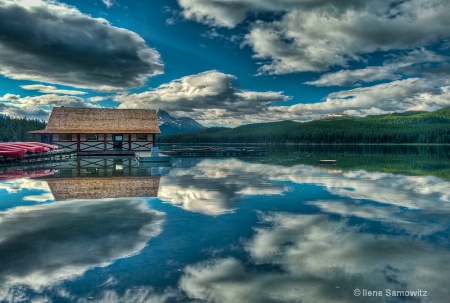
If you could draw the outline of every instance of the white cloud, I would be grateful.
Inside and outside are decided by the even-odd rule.
[[[161,231],[161,225],[164,220],[163,214],[149,209],[146,201],[139,199],[106,199],[102,200],[77,200],[51,203],[34,206],[18,207],[0,213],[0,248],[3,252],[0,257],[1,266],[0,271],[0,300],[5,299],[11,287],[28,287],[38,292],[46,287],[55,285],[67,280],[80,276],[88,270],[95,267],[104,267],[121,258],[125,258],[136,254],[146,246],[149,239],[158,235]],[[117,217],[119,213],[121,222],[117,225]],[[97,230],[93,235],[92,229]]]
[[[112,26],[108,21],[102,18],[95,18],[83,13],[71,6],[53,1],[35,0],[37,1],[16,0],[12,1],[0,0],[0,34],[2,38],[0,42],[0,74],[13,79],[28,80],[99,90],[120,91],[128,88],[142,86],[150,76],[162,73],[163,67],[159,53],[155,50],[148,47],[143,39],[135,33],[125,29]]]
[[[364,87],[330,93],[323,102],[304,104],[299,103],[291,106],[273,106],[269,108],[267,116],[265,113],[251,117],[253,120],[266,119],[270,121],[287,120],[305,121],[314,119],[330,113],[343,113],[352,115],[363,116],[371,114],[380,114],[413,110],[418,110],[433,111],[450,105],[450,82],[445,78],[438,79],[436,78],[407,78],[409,79],[400,80]]]
[[[212,70],[184,77],[162,85],[153,90],[137,94],[127,94],[119,95],[114,99],[122,104],[118,108],[159,108],[173,112],[188,113],[190,117],[195,119],[202,123],[216,123],[220,122],[237,124],[242,123],[247,115],[264,112],[271,103],[290,99],[281,92],[275,92],[271,91],[263,92],[248,91],[235,88],[233,83],[236,79],[235,76]]]
[[[185,18],[215,26],[232,28],[246,20],[251,14],[249,30],[244,43],[253,49],[255,58],[261,61],[260,73],[277,74],[310,71],[324,71],[333,66],[347,66],[349,62],[366,60],[365,55],[380,51],[405,50],[430,45],[450,36],[447,29],[450,25],[450,13],[447,0],[382,1],[324,1],[320,0],[302,1],[283,0],[274,2],[266,0],[262,1],[247,0],[238,2],[231,1],[179,0]],[[266,21],[257,15],[261,12],[282,15],[273,21]]]
[[[102,1],[105,5],[108,9],[109,8],[113,6],[114,5],[114,1],[112,0],[102,0]]]
[[[88,98],[89,101],[92,102],[100,102],[108,99],[111,97],[101,96],[96,96]]]
[[[88,93],[83,91],[70,90],[66,90],[58,89],[54,86],[50,86],[38,84],[34,84],[36,85],[25,85],[21,86],[22,89],[29,90],[36,90],[41,93],[50,94],[55,94],[74,95],[84,95]]]
[[[367,83],[384,80],[397,80],[402,78],[402,74],[407,74],[409,73],[418,74],[416,69],[424,64],[433,63],[443,63],[449,60],[449,58],[428,50],[422,48],[407,52],[400,55],[393,56],[384,62],[382,66],[369,66],[365,68],[353,70],[342,70],[335,72],[322,74],[317,80],[305,82],[305,84],[319,86],[344,86],[357,85],[363,83]],[[421,74],[425,72],[423,70],[419,72]]]
[[[79,107],[97,107],[99,106],[85,101],[81,98],[76,96],[60,95],[50,93],[44,95],[29,97],[31,96],[22,97],[18,95],[6,94],[2,97],[0,97],[0,113],[20,117],[26,116],[28,118],[43,119],[47,119],[51,111],[51,107],[56,106]]]
[[[343,70],[332,73],[326,73],[321,75],[317,80],[305,82],[305,84],[317,86],[349,86],[364,82],[368,83],[371,82],[383,80],[397,80],[401,78],[401,76],[393,66],[371,66],[362,69],[352,70]]]

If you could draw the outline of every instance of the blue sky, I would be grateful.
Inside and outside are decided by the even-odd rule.
[[[450,105],[450,0],[347,0],[278,0],[162,0],[140,1],[104,0],[72,0],[63,2],[36,0],[0,0],[0,113],[46,119],[53,106],[134,108],[164,109],[176,116],[188,116],[207,126],[218,125],[236,126],[247,123],[285,120],[306,121],[332,113],[342,113],[360,116],[410,110],[434,110]]]

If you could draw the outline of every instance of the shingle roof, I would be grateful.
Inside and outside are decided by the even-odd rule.
[[[54,107],[46,127],[44,130],[31,131],[28,133],[138,133],[161,133],[158,125],[157,114],[155,110],[137,109],[115,109],[93,108],[81,108],[59,107]]]

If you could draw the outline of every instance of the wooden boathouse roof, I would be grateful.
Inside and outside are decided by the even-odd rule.
[[[80,134],[84,133],[87,134],[92,133],[96,134],[101,133],[128,133],[132,134],[147,133],[151,133],[160,134],[158,123],[156,110],[138,109],[116,109],[94,108],[81,108],[59,107],[54,107],[51,114],[45,129],[34,131],[28,133],[42,134],[75,133]]]

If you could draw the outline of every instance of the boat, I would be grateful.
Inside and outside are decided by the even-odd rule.
[[[0,157],[1,155],[4,159],[5,158],[22,159],[25,154],[26,154],[26,150],[25,149],[21,149],[7,148],[0,147]]]
[[[160,153],[170,156],[177,157],[237,157],[260,156],[268,156],[268,151],[263,150],[239,148],[226,148],[206,147],[201,148],[185,148],[164,150],[160,150]]]
[[[29,144],[25,144],[20,142],[21,143],[4,143],[0,144],[0,147],[4,147],[19,148],[25,149],[27,152],[34,153],[41,153],[46,150],[45,149],[45,148],[41,146],[34,146]],[[47,150],[49,150],[48,147]]]
[[[44,143],[38,142],[20,142],[22,143],[36,145],[46,147],[50,149],[50,150],[54,150],[58,149],[58,146],[56,145]]]
[[[319,160],[319,163],[322,164],[334,164],[338,161],[336,160]]]

